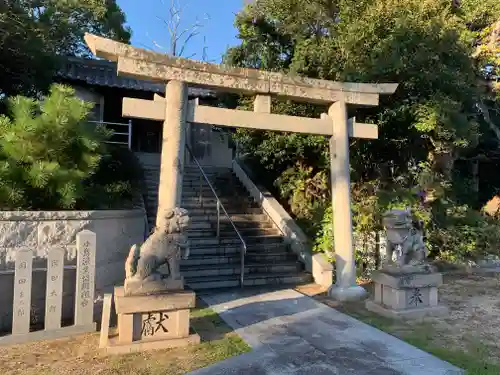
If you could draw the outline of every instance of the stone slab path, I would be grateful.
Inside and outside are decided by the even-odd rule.
[[[193,375],[326,375],[462,375],[463,371],[396,338],[337,311],[291,289],[263,292],[249,291],[234,291],[201,296],[252,348],[251,352],[221,362],[206,368],[190,373]]]

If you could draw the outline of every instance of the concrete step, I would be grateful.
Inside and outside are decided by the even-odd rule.
[[[230,182],[234,180],[231,178],[224,178],[220,176],[216,175],[209,175],[205,177],[207,177],[209,182],[213,185],[216,185],[220,183],[225,183],[236,184],[237,182],[238,181]],[[183,177],[183,184],[194,184],[199,185],[200,183],[200,175],[186,175],[184,176]],[[202,176],[201,179],[202,184],[207,184],[208,186],[207,180],[206,178]]]
[[[240,222],[232,221],[238,230],[251,229],[274,229],[273,224],[268,221],[259,222],[259,221],[244,222]],[[211,221],[207,220],[193,222],[192,220],[189,230],[209,230],[216,231],[217,225],[216,219]],[[221,231],[227,231],[231,230],[234,231],[233,227],[227,218],[223,214],[220,219],[219,227]]]
[[[187,187],[190,186],[200,186],[200,180],[199,176],[188,177],[184,176],[183,179],[183,186]],[[149,173],[144,175],[144,180],[151,183],[151,184],[158,185],[160,181],[160,176],[155,174],[154,174]],[[217,181],[219,181],[216,176],[210,177],[212,176],[208,176],[208,179],[211,185],[214,185],[218,183]],[[209,186],[207,182],[203,177],[201,181],[202,186]]]
[[[235,210],[249,208],[261,208],[256,202],[243,201],[234,199],[224,199],[224,201],[221,201],[222,204],[227,211],[231,210]],[[199,202],[194,200],[187,202],[182,201],[182,207],[188,210],[195,209],[202,209],[216,211],[217,209],[217,204],[216,200],[212,200],[207,202],[205,201]]]
[[[206,176],[210,181],[213,179],[215,180],[216,179],[220,177],[221,176],[217,173],[207,173],[206,172],[204,177],[200,174],[202,173],[197,173],[187,172],[189,173],[184,173],[182,177],[183,179],[183,181],[195,180],[199,180],[200,178],[201,177],[204,181]]]
[[[191,209],[187,209],[192,222],[197,221],[206,221],[206,217],[210,217],[213,221],[217,220],[217,210],[213,210],[193,209],[189,208]],[[233,209],[229,206],[226,211],[230,217],[240,214],[241,215],[255,215],[262,214],[262,210],[255,208],[245,208]],[[150,205],[146,204],[146,210],[148,214],[148,218],[156,218],[156,214],[159,208],[155,205]],[[220,218],[226,218],[226,216],[221,209]],[[267,217],[263,220],[270,221]]]
[[[256,221],[248,222],[236,221],[232,221],[238,230],[253,229],[275,229],[274,225],[268,220],[263,221]],[[227,230],[234,230],[232,225],[226,217],[223,214],[220,219],[220,231]],[[215,219],[212,223],[214,229],[218,228],[217,227],[217,222]]]
[[[229,194],[232,196],[236,193],[241,194],[245,196],[249,196],[248,192],[244,188],[221,186],[213,186],[215,191],[219,195],[225,195]],[[195,195],[199,196],[200,192],[200,187],[199,183],[187,185],[183,183],[182,195]],[[151,182],[146,182],[147,192],[152,194],[157,195],[158,191],[159,183]],[[202,195],[208,195],[213,196],[213,193],[208,184],[204,184],[206,185],[202,185]]]
[[[277,229],[273,228],[238,228],[238,231],[243,238],[256,236],[279,235],[281,234]],[[214,237],[216,236],[216,229],[194,229],[190,228],[186,232],[189,238]],[[233,227],[227,227],[220,230],[220,238],[230,238],[237,237],[236,232]]]
[[[227,245],[234,244],[239,245],[242,243],[238,237],[234,238],[220,238],[220,240],[214,237],[203,237],[191,238],[190,236],[190,242],[192,246],[207,245],[205,246],[214,245]],[[256,243],[261,244],[269,244],[282,243],[284,240],[282,236],[276,235],[266,235],[268,236],[263,236],[245,237],[243,238],[248,247]]]
[[[232,244],[193,244],[191,241],[190,246],[190,255],[195,256],[219,256],[240,254],[242,250],[241,242]],[[251,243],[247,244],[247,254],[253,254],[284,253],[288,253],[288,245],[282,241],[283,242],[267,243]]]
[[[253,213],[235,213],[228,209],[229,216],[238,228],[248,228],[255,227],[258,223],[258,227],[267,228],[273,228],[274,225],[267,215],[261,212],[263,210],[246,209],[253,211],[258,211]],[[198,228],[208,228],[207,223],[212,223],[214,229],[216,228],[217,218],[216,210],[196,210],[190,209],[189,213],[191,220],[191,228],[196,228],[198,227],[192,225],[201,225]],[[146,207],[148,211],[148,219],[156,219],[157,205],[150,204],[146,203]],[[222,226],[232,227],[227,217],[221,211],[220,218],[221,227]]]
[[[219,176],[228,175],[226,174],[232,175],[233,173],[230,169],[221,170],[206,168],[204,168],[204,171],[205,175],[210,176],[216,175]],[[199,169],[188,169],[184,168],[183,175],[186,176],[200,175],[201,173]],[[151,165],[146,165],[142,167],[149,172],[154,172],[159,174],[160,172],[160,168],[159,166]]]
[[[206,166],[202,166],[203,171],[206,175],[207,174],[213,173],[222,175],[230,173],[229,174],[233,173],[232,168],[216,167]],[[184,174],[194,174],[201,173],[199,168],[196,166],[190,167],[186,167],[185,165],[184,170]]]
[[[241,182],[237,178],[236,176],[232,176],[231,178],[227,178],[223,177],[213,174],[214,175],[207,175],[208,180],[212,185],[217,184],[229,184],[237,186],[242,186]],[[183,184],[190,184],[199,186],[200,182],[200,175],[184,175],[182,178]],[[153,182],[159,182],[160,178],[160,174],[148,171],[144,173],[144,179],[149,180]],[[205,177],[201,176],[201,183],[209,186],[205,178]]]
[[[181,260],[181,267],[194,267],[208,265],[226,265],[230,264],[238,266],[241,261],[241,256],[239,252],[227,255],[190,255],[189,259],[185,260]],[[250,264],[279,264],[287,261],[288,263],[297,261],[297,257],[295,254],[284,252],[256,253],[252,252],[245,255],[245,261]]]
[[[259,214],[230,214],[229,216],[233,222],[244,223],[265,222],[270,220],[266,214],[261,213]],[[198,214],[194,213],[194,215],[190,210],[190,217],[192,223],[205,222],[216,222],[217,218],[217,214],[215,213],[203,214],[205,213]],[[221,215],[221,222],[229,222],[225,215]]]
[[[232,207],[225,208],[227,212],[230,216],[237,215],[258,215],[263,213],[261,208],[253,207],[236,208]],[[215,217],[217,212],[215,207],[211,208],[193,208],[181,207],[188,210],[191,217],[198,216],[204,216],[209,215]],[[151,211],[148,210],[148,215],[152,216],[156,216],[157,211],[157,207],[151,207]]]
[[[215,189],[215,192],[219,198],[238,198],[240,197],[246,199],[252,199],[250,195],[246,191],[242,191],[232,190],[228,192],[224,192],[217,189]],[[193,188],[188,190],[184,189],[182,193],[182,199],[192,198],[199,199],[200,195],[200,191],[198,186],[198,188]],[[207,189],[202,191],[201,195],[203,199],[214,198],[214,194],[211,190]]]
[[[206,180],[205,179],[201,174],[197,173],[193,173],[189,172],[190,173],[185,173],[182,177],[184,182],[185,181],[199,180],[201,175],[202,180]],[[160,172],[156,170],[148,169],[150,170],[144,170],[144,174],[145,178],[148,178],[155,179],[159,180],[160,176]],[[206,177],[211,181],[221,177],[216,173],[205,173]]]
[[[241,268],[239,264],[216,264],[214,265],[186,266],[181,266],[181,272],[184,278],[197,277],[221,276],[238,275],[241,273]],[[252,264],[245,264],[244,270],[245,274],[250,274],[255,273],[259,274],[268,273],[297,273],[301,271],[302,266],[299,262],[295,262],[282,262],[275,264],[260,264],[256,263]]]
[[[268,215],[262,213],[260,214],[235,214],[229,215],[232,221],[236,223],[245,223],[262,222],[269,221]],[[214,222],[218,219],[216,214],[206,214],[208,215],[203,214],[199,215],[190,213],[191,221],[193,223],[197,222],[206,221]],[[227,217],[225,215],[221,215],[221,222],[228,221]]]
[[[224,205],[234,204],[235,202],[240,204],[243,203],[248,204],[255,205],[255,201],[251,197],[247,196],[236,195],[232,196],[225,196],[217,194],[221,203]],[[198,192],[197,194],[190,196],[182,196],[181,200],[183,205],[200,205],[200,197]],[[201,202],[204,206],[209,205],[215,206],[217,203],[217,199],[213,193],[209,194],[204,194],[201,198]],[[158,198],[158,194],[150,194],[148,193],[145,198],[145,201],[153,202],[157,202]]]
[[[256,205],[255,201],[249,196],[219,196],[219,200],[224,206],[232,204],[245,204]],[[195,196],[187,197],[183,196],[181,201],[183,205],[200,205],[200,200],[199,196]],[[211,196],[202,196],[201,202],[203,206],[214,205],[214,207],[217,203],[217,198],[213,195]]]
[[[312,277],[310,274],[301,272],[296,274],[250,274],[244,278],[244,286],[250,287],[248,286],[281,285],[289,285],[294,286],[312,282]],[[231,288],[240,287],[240,282],[239,275],[232,275],[234,276],[202,277],[198,277],[186,278],[186,285],[190,288],[194,290],[221,289],[224,288]]]

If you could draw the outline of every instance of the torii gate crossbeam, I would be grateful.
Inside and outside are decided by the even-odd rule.
[[[156,97],[153,101],[124,98],[123,115],[164,121],[157,223],[162,220],[162,211],[179,205],[181,196],[186,122],[205,123],[214,125],[251,128],[324,135],[330,136],[330,148],[334,239],[337,281],[329,292],[332,297],[341,300],[357,299],[367,292],[356,284],[356,275],[353,242],[349,166],[349,137],[377,139],[378,131],[376,125],[358,123],[347,118],[347,105],[376,106],[379,102],[379,95],[386,95],[394,93],[398,85],[393,83],[383,84],[347,83],[313,79],[251,69],[236,68],[173,57],[141,49],[86,33],[85,41],[95,55],[118,63],[118,75],[163,82],[167,85],[165,99]],[[195,102],[188,102],[187,84],[228,92],[236,92],[256,95],[253,112],[200,106]],[[271,96],[277,96],[297,101],[330,105],[328,114],[323,114],[320,119],[314,119],[271,114]]]

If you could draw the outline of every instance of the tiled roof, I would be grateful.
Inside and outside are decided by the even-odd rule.
[[[164,84],[118,76],[116,63],[104,60],[95,60],[72,57],[66,60],[56,75],[61,78],[71,80],[82,81],[90,85],[112,87],[159,93],[165,93],[165,86]],[[215,97],[214,93],[207,89],[195,88],[189,87],[189,95],[196,97]]]

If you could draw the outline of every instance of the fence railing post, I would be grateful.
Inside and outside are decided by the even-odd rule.
[[[63,293],[64,261],[65,248],[53,248],[48,251],[47,267],[46,290],[45,315],[45,322],[44,326],[45,330],[56,329],[61,328],[62,301]]]
[[[128,146],[129,150],[131,150],[132,142],[132,120],[129,120],[128,127]]]
[[[32,276],[33,250],[24,248],[16,251],[14,286],[14,292],[12,328],[12,334],[15,335],[29,333],[30,329],[31,300]]]
[[[78,232],[76,241],[77,245],[77,269],[76,282],[75,305],[75,326],[92,325],[93,321],[94,295],[95,287],[95,266],[96,244],[96,234],[88,230]]]

